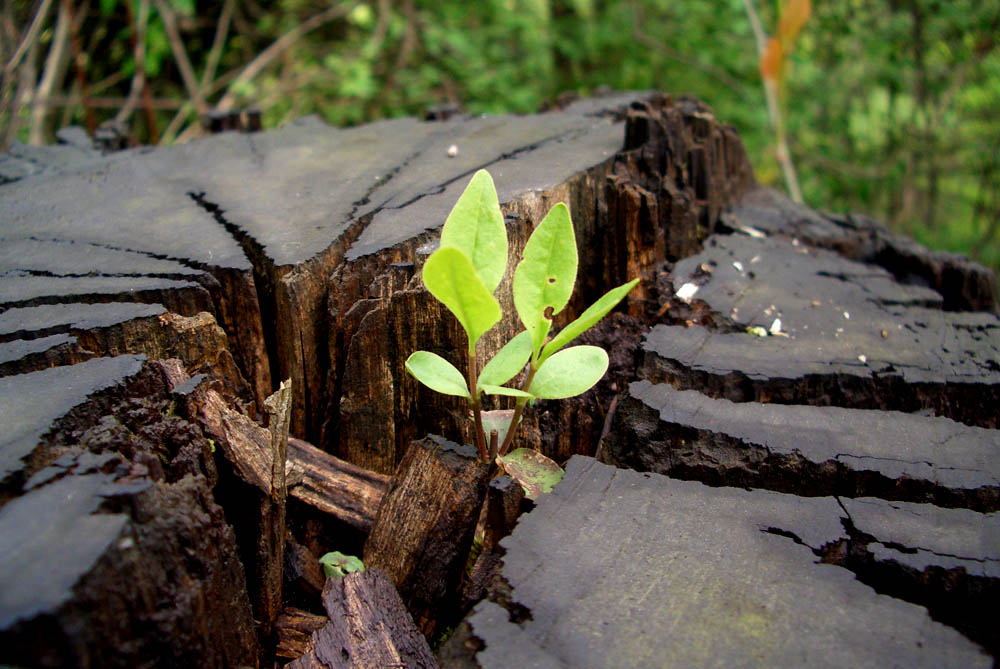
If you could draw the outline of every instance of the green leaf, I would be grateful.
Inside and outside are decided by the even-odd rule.
[[[326,578],[341,578],[345,576],[349,573],[364,571],[365,568],[363,562],[357,557],[343,554],[337,551],[324,554],[318,561],[323,568]]]
[[[578,261],[576,243],[569,211],[564,203],[558,203],[548,213],[532,234],[525,247],[522,259],[515,271],[513,281],[513,296],[516,309],[521,320],[532,339],[534,353],[539,352],[551,325],[551,317],[564,309],[572,294],[577,272]]]
[[[423,269],[423,279],[427,289],[453,313],[462,325],[468,335],[470,354],[474,352],[476,343],[483,334],[501,319],[501,308],[497,301],[479,278],[468,256],[459,249],[452,247],[441,247],[427,259]]]
[[[478,384],[481,388],[486,385],[500,386],[510,380],[524,368],[532,353],[532,345],[530,336],[527,331],[523,331],[508,342],[484,367],[479,375]]]
[[[479,386],[481,392],[492,395],[500,395],[518,397],[522,397],[530,399],[534,399],[534,396],[527,392],[517,389],[496,385],[486,384],[482,384]]]
[[[529,392],[539,398],[548,399],[560,399],[578,395],[588,390],[600,380],[608,368],[609,360],[606,352],[597,346],[575,346],[554,354],[540,366],[534,377]]]
[[[497,459],[511,477],[518,481],[523,487],[528,498],[534,500],[542,494],[551,492],[555,485],[562,479],[564,472],[553,460],[532,449],[519,448]]]
[[[545,346],[539,358],[543,362],[571,341],[597,323],[609,312],[639,283],[640,279],[636,278],[627,283],[610,290],[596,302],[586,309],[579,317],[556,334]]]
[[[441,235],[441,246],[457,248],[467,255],[483,284],[491,294],[496,290],[506,270],[508,249],[507,234],[493,181],[487,170],[479,170],[475,174],[446,219]]]
[[[460,371],[442,357],[427,351],[417,351],[410,355],[405,364],[407,371],[419,381],[430,388],[443,394],[453,395],[471,398],[465,379]]]

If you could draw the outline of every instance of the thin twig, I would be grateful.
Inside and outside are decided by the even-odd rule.
[[[164,0],[154,0],[161,15],[171,48],[173,54],[188,94],[199,114],[205,113],[208,109],[201,92],[199,84],[193,70],[177,26],[176,17],[171,9]]]
[[[227,92],[215,106],[216,110],[223,111],[230,110],[236,101],[237,91],[255,78],[260,72],[274,61],[278,56],[306,34],[324,24],[348,13],[357,3],[337,5],[311,17],[283,35],[270,45],[247,65],[229,86]]]
[[[798,178],[788,145],[785,116],[780,107],[778,86],[781,76],[780,71],[773,79],[762,74],[769,116],[776,133],[776,154],[778,161],[782,168],[790,196],[794,201],[802,203],[803,199]],[[743,0],[757,45],[758,58],[763,56],[767,47],[767,38],[752,0]]]
[[[203,92],[207,88],[214,78],[221,55],[226,42],[235,5],[234,0],[226,0],[222,9],[211,48],[206,62],[206,66],[201,79],[201,88]]]
[[[150,7],[149,0],[140,0],[138,15],[135,18],[135,23],[133,33],[133,55],[135,70],[130,89],[126,102],[115,116],[114,121],[123,124],[127,122],[139,100],[146,77],[145,62],[146,32]]]
[[[42,77],[33,97],[31,108],[29,136],[29,144],[39,145],[45,142],[46,118],[48,114],[48,107],[40,102],[48,97],[57,84],[60,84],[65,74],[66,56],[66,47],[70,31],[71,17],[71,6],[68,0],[63,0],[60,5],[50,47],[46,59]]]
[[[23,57],[27,52],[35,43],[47,17],[53,0],[43,0],[28,30],[12,56],[6,64],[4,68],[5,73],[13,72]]]
[[[609,408],[605,416],[603,427],[594,456],[595,460],[600,460],[601,455],[604,442],[608,435],[609,435],[618,404],[619,396],[615,395],[610,403]]]

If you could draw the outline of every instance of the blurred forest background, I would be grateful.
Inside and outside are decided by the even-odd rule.
[[[656,89],[699,97],[742,134],[760,181],[785,189],[783,138],[807,203],[824,211],[863,211],[932,247],[962,252],[1000,270],[1000,3],[992,0],[815,0],[812,4],[789,0],[481,0],[374,0],[344,3],[316,0],[4,0],[0,24],[0,149],[14,141],[48,144],[57,128],[76,123],[92,133],[100,124],[117,120],[135,141],[153,144],[186,141],[201,133],[201,113],[254,106],[262,110],[265,128],[314,112],[333,125],[357,124],[385,117],[423,114],[427,107],[456,102],[468,113],[532,113],[568,92],[586,95],[602,89]],[[785,39],[779,62],[762,60],[768,33]],[[770,107],[762,73],[774,86]]]

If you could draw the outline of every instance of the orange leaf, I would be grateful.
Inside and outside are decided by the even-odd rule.
[[[783,60],[783,51],[781,43],[778,38],[772,37],[769,40],[760,60],[760,69],[762,77],[776,82],[780,76]]]
[[[811,5],[810,0],[788,0],[782,12],[778,31],[781,41],[786,47],[790,46],[799,33],[811,14]]]

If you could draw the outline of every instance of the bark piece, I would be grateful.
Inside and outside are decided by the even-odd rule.
[[[367,568],[383,568],[395,584],[421,632],[429,639],[456,603],[457,589],[466,563],[488,483],[489,466],[479,460],[474,447],[459,445],[433,435],[413,443],[400,465],[392,485],[381,506],[374,526],[365,545],[363,560]]]
[[[948,419],[891,412],[731,401],[713,398],[694,390],[681,391],[665,384],[652,384],[646,380],[633,383],[617,414],[616,427],[605,453],[608,463],[719,485],[762,488],[809,496],[877,497],[992,512],[1000,510],[1000,432],[965,425]]]
[[[513,529],[523,510],[525,495],[523,487],[515,480],[508,476],[501,476],[490,481],[487,496],[486,516],[484,528],[483,553],[498,551],[500,540],[509,535]]]
[[[313,634],[309,653],[287,666],[293,669],[344,669],[360,667],[396,667],[435,668],[437,664],[425,639],[417,629],[388,576],[382,570],[369,568],[362,572],[351,573],[340,579],[328,579],[323,592],[323,600],[330,622]]]
[[[313,648],[313,633],[324,627],[330,621],[326,616],[314,614],[300,609],[292,608],[286,608],[277,621],[278,644],[276,650],[276,657],[292,660],[297,659],[311,652]]]
[[[390,485],[391,478],[359,467],[322,451],[302,440],[290,438],[288,450],[291,478],[289,494],[294,497],[364,532],[370,531],[383,498]]]
[[[816,552],[825,545],[846,539],[842,510],[833,498],[803,498],[779,493],[719,488],[606,466],[577,455],[569,461],[563,481],[520,521],[506,544],[503,573],[513,589],[513,599],[528,609],[531,618],[516,625],[505,609],[487,600],[467,619],[486,647],[476,655],[481,667],[544,666],[754,665],[781,666],[820,663],[841,666],[863,666],[939,664],[989,667],[993,660],[977,645],[954,630],[932,620],[923,607],[881,595],[857,581],[849,570],[818,562]]]
[[[286,466],[291,397],[291,383],[287,380],[281,383],[279,389],[265,399],[264,406],[269,418],[269,423],[271,471],[268,481],[269,494],[261,501],[261,524],[255,564],[260,577],[259,590],[260,595],[258,613],[262,636],[270,636],[283,605],[283,589],[284,555],[286,540]]]

